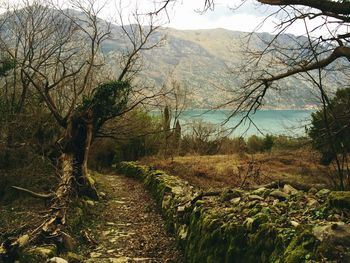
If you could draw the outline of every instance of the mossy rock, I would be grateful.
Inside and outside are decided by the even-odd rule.
[[[348,224],[331,222],[327,225],[321,226],[315,226],[313,229],[313,234],[321,241],[322,241],[320,245],[317,249],[317,254],[325,256],[329,259],[333,259],[342,258],[345,256],[350,257],[350,252],[348,248],[350,247],[350,227]]]
[[[68,252],[66,257],[69,263],[79,263],[84,262],[84,257],[80,255],[76,254],[72,252]]]
[[[222,202],[229,201],[234,198],[241,197],[242,195],[242,191],[235,189],[226,189],[221,193],[220,198],[220,199]]]
[[[350,191],[334,191],[330,193],[328,197],[328,204],[332,207],[343,208],[350,209]]]
[[[50,258],[51,258],[57,255],[57,248],[56,246],[52,244],[48,244],[48,245],[37,246],[35,247],[29,248],[23,251],[23,252],[20,256],[20,261],[23,262],[31,263],[44,262]]]
[[[284,256],[285,259],[284,262],[289,263],[297,263],[304,262],[307,260],[315,259],[314,252],[318,242],[314,235],[309,230],[305,230],[305,231],[298,235],[294,237],[285,251]]]
[[[187,262],[242,262],[246,263],[253,262],[296,263],[317,260],[325,253],[331,252],[334,246],[322,247],[322,242],[311,230],[312,226],[302,224],[296,228],[285,223],[290,221],[287,212],[303,209],[306,194],[301,191],[293,193],[293,189],[289,189],[290,195],[278,190],[273,190],[261,188],[251,192],[234,189],[225,189],[219,197],[199,200],[194,205],[186,206],[196,195],[195,190],[179,178],[167,174],[161,171],[153,170],[135,163],[122,163],[119,171],[131,177],[137,177],[145,184],[157,201],[162,210],[166,223],[167,229],[176,234],[177,241],[184,250]],[[349,207],[350,201],[350,195],[333,192],[329,199],[329,204],[336,207]],[[315,196],[322,195],[322,201],[328,196],[327,190],[318,192]],[[274,204],[265,207],[262,203],[274,200]],[[329,205],[323,205],[329,210]]]

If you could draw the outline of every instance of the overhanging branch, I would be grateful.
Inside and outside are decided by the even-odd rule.
[[[338,46],[340,47],[335,48],[331,54],[331,55],[323,59],[305,66],[301,66],[297,68],[289,70],[287,72],[274,76],[269,77],[271,78],[263,79],[262,81],[266,82],[270,82],[282,79],[299,73],[307,72],[312,70],[324,68],[329,65],[336,60],[342,57],[347,58],[350,63],[350,47],[342,46]]]
[[[338,2],[327,0],[274,0],[259,0],[257,1],[263,4],[274,5],[300,5],[314,8],[320,10],[324,12],[329,12],[344,15],[350,15],[350,2]]]

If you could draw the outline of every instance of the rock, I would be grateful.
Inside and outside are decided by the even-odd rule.
[[[247,197],[251,200],[258,200],[262,201],[265,199],[261,197],[262,196],[256,195],[250,195]]]
[[[317,226],[313,228],[313,233],[319,240],[329,244],[337,245],[345,247],[350,247],[350,225],[342,223],[329,223],[328,225],[324,226]]]
[[[318,191],[315,187],[311,187],[308,192],[308,193],[313,195],[317,193]]]
[[[251,201],[246,204],[245,207],[252,208],[256,206],[258,203],[259,205],[259,201],[257,200],[253,200],[255,201]]]
[[[333,191],[332,193],[331,191],[328,197],[328,204],[332,207],[343,208],[350,209],[350,191]]]
[[[316,194],[315,193],[316,197],[321,198],[323,198],[328,195],[331,191],[328,189],[323,189],[319,190]]]
[[[91,252],[90,255],[91,258],[97,258],[101,256],[103,254],[99,252]]]
[[[82,263],[84,261],[84,257],[80,255],[76,254],[72,252],[68,252],[67,254],[67,258],[69,263]]]
[[[251,194],[255,195],[264,196],[267,191],[270,191],[266,188],[264,187],[260,187],[262,188],[259,188],[251,192]]]
[[[0,246],[0,255],[7,253],[6,252],[5,248],[1,245]]]
[[[290,224],[294,227],[298,227],[300,224],[297,222],[292,220],[291,222],[290,220]]]
[[[23,252],[24,256],[24,258],[28,258],[30,262],[44,262],[50,258],[54,257],[57,253],[57,248],[56,246],[52,244],[53,245],[46,245],[34,247],[27,250]]]
[[[106,193],[102,192],[99,192],[99,196],[103,199],[107,198],[106,197]]]
[[[19,247],[23,247],[24,246],[28,243],[29,239],[29,235],[25,234],[25,235],[20,236],[17,241]]]
[[[85,203],[89,206],[95,206],[95,202],[91,200],[85,200]]]
[[[249,232],[250,231],[255,231],[259,226],[259,225],[264,223],[268,221],[268,217],[267,215],[262,213],[257,213],[253,218],[249,217],[245,220],[243,224]]]
[[[341,216],[338,214],[332,214],[328,216],[327,219],[329,221],[331,221],[336,222],[341,221]]]
[[[177,208],[177,212],[180,213],[184,213],[186,208],[184,205],[182,206],[178,206]]]
[[[163,210],[169,208],[171,204],[172,199],[170,195],[170,194],[165,193],[162,201],[162,205],[161,206]]]
[[[314,236],[309,230],[305,230],[305,231],[295,236],[294,237],[289,243],[283,255],[283,262],[294,263],[309,262],[308,259],[312,259],[313,255],[312,254],[312,250],[309,248],[313,248],[317,242],[316,238]]]
[[[187,236],[188,230],[188,228],[186,224],[184,224],[179,227],[178,236],[181,240],[185,240]]]
[[[220,196],[220,199],[222,202],[229,201],[234,198],[240,197],[242,196],[242,192],[236,189],[227,189],[223,191]]]
[[[264,207],[261,209],[261,213],[268,214],[270,214],[271,211],[269,207]]]
[[[125,263],[130,262],[131,258],[127,257],[121,257],[117,258],[112,258],[108,259],[111,260],[108,262],[113,263]]]
[[[241,199],[241,197],[237,197],[232,199],[231,198],[230,202],[235,205],[238,205],[236,204],[240,203]]]
[[[253,227],[252,228],[254,220],[253,218],[247,218],[243,223],[243,224],[247,229],[251,231]]]
[[[68,263],[68,261],[62,258],[58,257],[55,257],[51,258],[47,261],[50,263]]]
[[[313,206],[317,206],[319,203],[316,199],[308,197],[307,198],[307,205],[313,207]]]
[[[85,263],[110,263],[114,261],[112,261],[113,259],[111,258],[91,258],[93,259],[89,259],[85,261],[83,262]]]
[[[276,198],[282,201],[286,200],[289,196],[289,195],[279,190],[275,190],[271,192],[270,195],[271,196]]]
[[[294,188],[290,185],[289,184],[285,184],[283,188],[283,192],[289,195],[297,194],[300,192]]]
[[[342,223],[331,223],[325,226],[317,226],[313,228],[313,233],[321,243],[318,248],[318,253],[323,255],[328,258],[339,258],[340,254],[342,258],[342,262],[349,262],[350,256],[349,248],[350,246],[350,225]]]
[[[171,188],[171,192],[176,195],[180,195],[184,193],[184,189],[180,186],[175,186]]]
[[[109,258],[109,262],[112,263],[120,263],[137,262],[151,262],[151,259],[149,258],[136,258],[124,257],[120,257],[118,258]]]

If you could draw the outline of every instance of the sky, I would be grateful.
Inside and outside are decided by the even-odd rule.
[[[240,0],[237,1],[227,0],[216,1],[214,10],[209,10],[202,14],[195,10],[202,9],[204,1],[202,0],[185,0],[178,3],[172,8],[170,8],[171,15],[170,22],[168,26],[180,29],[202,29],[223,28],[233,30],[249,32],[255,30],[264,19],[269,14],[274,10],[270,7],[262,6],[261,4],[257,4],[253,1],[249,1],[235,10],[241,2]],[[268,21],[258,31],[272,32],[274,27],[273,21]]]
[[[167,9],[167,13],[163,12],[160,15],[163,26],[186,30],[195,29],[208,29],[221,28],[238,31],[251,32],[253,31],[260,32],[276,33],[276,26],[279,20],[275,17],[271,17],[265,21],[268,16],[278,10],[278,7],[274,7],[267,5],[263,5],[254,0],[245,0],[243,5],[241,5],[243,0],[215,0],[215,6],[214,10],[208,10],[203,13],[199,12],[203,7],[205,0],[177,0],[174,4],[170,4]],[[107,19],[116,15],[116,10],[122,9],[125,15],[135,11],[136,5],[139,13],[146,13],[155,10],[155,2],[160,4],[165,0],[94,0],[97,4],[104,5],[103,11],[101,13],[101,17]],[[287,32],[296,35],[301,35],[305,34],[305,24],[301,22],[295,24],[289,28]],[[69,0],[53,0],[69,7],[70,7]],[[32,1],[30,0],[0,0],[0,2],[9,1],[14,3],[24,1]],[[307,23],[312,27],[312,23],[317,24],[321,21],[315,20]],[[316,35],[321,32],[314,32]],[[80,1],[78,0],[70,0],[73,1]]]
[[[221,28],[238,31],[251,32],[253,31],[260,32],[276,33],[276,26],[280,20],[275,17],[271,17],[266,20],[268,16],[277,11],[279,7],[260,4],[255,0],[245,0],[243,5],[241,0],[215,0],[215,9],[204,12],[199,12],[202,10],[205,0],[177,0],[174,4],[170,4],[167,9],[167,13],[161,12],[163,26],[172,27],[172,28],[189,30],[194,29],[208,29]],[[139,10],[145,12],[153,11],[155,9],[154,5],[155,1],[161,4],[163,0],[122,0],[123,7],[132,10],[136,4]],[[301,22],[295,24],[289,28],[287,32],[296,35],[300,35],[305,34],[305,24]],[[116,9],[115,2],[110,0],[109,2],[111,5],[107,10],[112,11]],[[312,21],[312,23],[317,23],[320,21]]]

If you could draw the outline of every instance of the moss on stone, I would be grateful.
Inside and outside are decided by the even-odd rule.
[[[221,193],[220,198],[220,199],[222,202],[229,201],[234,198],[239,197],[243,194],[242,193],[240,190],[236,189],[226,189]]]
[[[314,235],[309,231],[311,230],[304,230],[303,232],[298,235],[295,236],[286,249],[284,255],[285,262],[290,263],[294,263],[305,262],[305,260],[309,260],[315,258],[314,252],[316,247],[317,241],[317,240]]]
[[[279,191],[272,194],[272,190],[263,188],[247,193],[233,189],[226,189],[218,199],[214,197],[196,201],[195,205],[190,203],[198,193],[185,182],[178,177],[172,176],[158,170],[153,170],[136,163],[123,163],[119,165],[119,172],[141,179],[157,201],[162,210],[168,230],[176,234],[178,242],[185,251],[186,262],[239,262],[247,263],[252,262],[270,262],[279,263],[286,262],[291,263],[317,259],[316,253],[319,242],[309,229],[292,227],[288,222],[288,214],[284,212],[298,205],[305,196],[301,194],[289,196]],[[267,198],[271,198],[283,200],[269,207],[262,205],[263,199],[256,196],[249,198],[252,194]],[[239,198],[235,204],[226,202],[233,198]],[[339,201],[332,200],[330,203],[339,205]],[[344,207],[344,201],[340,201],[341,207]]]
[[[49,245],[44,245],[40,246],[32,247],[23,251],[19,258],[21,262],[33,263],[42,262],[46,262],[47,260],[48,259],[57,255],[57,248],[56,246],[52,244],[47,244]]]
[[[75,253],[71,252],[68,252],[66,256],[67,259],[69,263],[79,263],[84,262],[84,257]]]
[[[350,191],[334,191],[330,193],[328,197],[328,202],[331,207],[343,208],[350,209]]]

